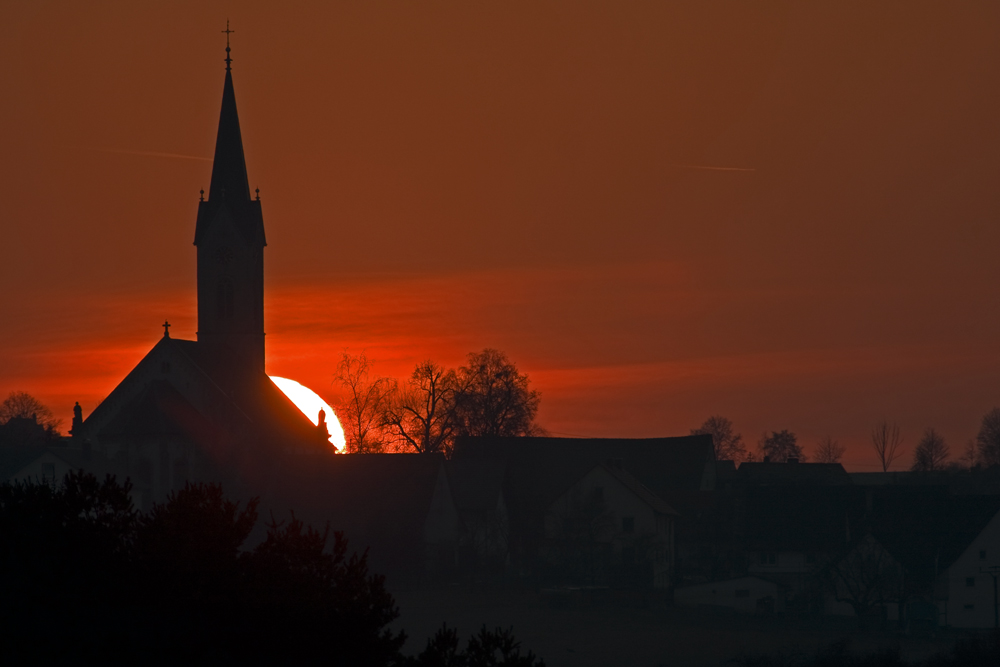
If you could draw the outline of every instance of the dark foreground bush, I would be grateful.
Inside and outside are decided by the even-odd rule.
[[[520,644],[514,639],[512,631],[499,628],[490,632],[484,625],[478,634],[470,638],[464,651],[460,651],[457,631],[444,626],[429,640],[426,648],[420,655],[406,659],[403,663],[403,667],[544,667],[544,662],[536,658],[530,650],[526,655],[521,655]]]
[[[1000,633],[991,633],[984,635],[972,635],[958,641],[950,651],[933,657],[929,661],[907,662],[902,659],[898,650],[889,649],[870,654],[860,655],[849,652],[847,640],[839,641],[810,656],[791,654],[772,656],[761,655],[740,657],[734,662],[741,667],[997,667],[1000,663]]]
[[[242,506],[227,500],[217,485],[189,485],[146,514],[135,511],[129,498],[130,486],[74,472],[59,487],[19,483],[0,485],[0,639],[4,664],[281,664],[388,665],[398,663],[405,635],[387,629],[399,614],[381,576],[369,573],[365,556],[347,556],[347,543],[341,533],[321,533],[294,519],[269,525],[266,540],[251,551],[241,548],[257,520],[257,500]]]

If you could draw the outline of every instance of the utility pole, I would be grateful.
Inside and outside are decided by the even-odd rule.
[[[998,576],[1000,576],[1000,565],[991,565],[993,566],[981,567],[979,572],[990,574],[993,579],[994,603],[994,628],[1000,628],[1000,600],[998,600]]]

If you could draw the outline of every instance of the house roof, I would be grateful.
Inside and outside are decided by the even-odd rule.
[[[677,515],[678,513],[666,502],[657,496],[644,486],[640,481],[623,469],[618,467],[599,464],[598,467],[603,469],[653,509],[656,513],[667,515]]]
[[[185,436],[200,444],[209,444],[225,437],[224,432],[215,426],[199,412],[166,380],[152,380],[132,402],[122,408],[101,432],[101,437],[111,439],[151,437],[156,436]]]
[[[848,485],[852,484],[851,478],[841,464],[768,462],[744,462],[737,468],[735,482],[744,485]]]
[[[734,498],[734,535],[749,551],[790,551],[834,553],[840,551],[863,530],[863,519],[865,515],[865,498],[863,493],[851,486],[781,486],[749,488]]]
[[[711,486],[714,479],[714,451],[710,434],[689,436],[642,439],[601,439],[530,437],[465,437],[457,439],[453,457],[456,461],[473,458],[486,459],[505,459],[510,470],[519,471],[531,469],[542,473],[555,487],[555,493],[566,487],[598,463],[605,463],[610,460],[632,474],[657,495],[664,491],[678,489],[696,490]]]
[[[985,495],[956,496],[939,487],[899,487],[871,491],[871,533],[906,569],[909,574],[929,582],[952,565],[1000,510],[1000,497]]]
[[[696,490],[711,486],[714,476],[714,451],[710,434],[670,438],[636,439],[588,439],[525,437],[519,438],[466,437],[457,439],[452,460],[458,462],[472,460],[488,461],[504,470],[504,498],[509,511],[512,531],[518,539],[530,542],[541,537],[545,509],[562,493],[597,465],[610,463],[625,470],[656,496],[662,498],[672,490]]]
[[[195,370],[211,398],[212,414],[207,414],[194,407],[167,378],[143,379],[141,389],[130,401],[120,408],[100,406],[88,417],[85,426],[106,408],[114,411],[109,421],[102,426],[97,435],[101,438],[144,437],[158,435],[185,436],[197,444],[223,444],[227,441],[256,441],[268,446],[306,445],[318,448],[328,447],[315,426],[264,373],[247,369],[239,358],[229,356],[217,349],[210,350],[199,342],[163,337],[147,357],[155,352],[176,355]]]

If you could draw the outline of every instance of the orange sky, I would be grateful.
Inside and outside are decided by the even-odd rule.
[[[909,451],[928,425],[941,430],[956,452],[976,433],[981,414],[1000,403],[1000,190],[1000,6],[995,3],[617,3],[573,2],[189,3],[6,3],[0,25],[0,224],[4,239],[0,297],[0,394],[18,388],[37,395],[68,421],[75,399],[89,412],[156,341],[167,317],[177,337],[194,336],[194,225],[198,190],[208,184],[222,85],[225,18],[232,20],[235,83],[251,184],[261,189],[268,238],[266,323],[269,373],[297,379],[327,397],[339,351],[366,349],[381,373],[402,375],[424,357],[456,365],[467,352],[489,346],[507,350],[543,392],[541,423],[553,432],[578,435],[660,436],[685,433],[713,412],[728,416],[751,442],[765,429],[791,429],[809,450],[826,434],[849,445],[849,468],[872,469],[866,433],[883,416],[899,422]]]

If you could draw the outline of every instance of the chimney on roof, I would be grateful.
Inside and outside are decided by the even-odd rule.
[[[797,464],[800,460],[796,457],[791,457],[787,459],[787,463],[794,464],[792,463]]]
[[[770,456],[766,455],[763,458],[762,462],[765,463],[769,463],[770,461]]]

